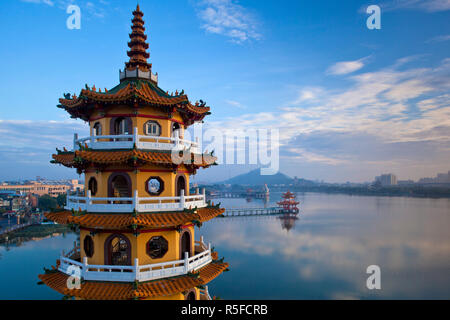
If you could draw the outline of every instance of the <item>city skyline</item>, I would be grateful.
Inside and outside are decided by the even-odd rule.
[[[442,1],[384,1],[380,3],[382,18],[382,30],[369,30],[366,26],[366,4],[356,0],[338,4],[286,1],[282,6],[274,2],[240,2],[221,0],[207,1],[176,1],[165,3],[139,2],[147,20],[146,31],[150,45],[150,60],[162,86],[172,91],[185,89],[192,101],[203,99],[212,107],[208,128],[218,127],[233,131],[245,128],[271,128],[280,130],[280,171],[292,177],[333,182],[365,182],[384,172],[394,172],[399,180],[429,177],[448,170],[447,163],[450,158],[449,41],[448,2]],[[70,169],[49,165],[54,146],[71,148],[74,133],[84,136],[89,135],[85,124],[78,120],[68,120],[63,111],[56,108],[57,101],[67,89],[78,95],[87,78],[96,82],[87,84],[109,89],[118,82],[119,72],[126,60],[126,48],[130,21],[129,12],[135,5],[135,1],[76,1],[82,12],[81,30],[68,30],[66,26],[68,1],[17,0],[1,3],[2,11],[10,13],[2,18],[2,36],[9,49],[1,52],[2,70],[9,77],[2,80],[0,122],[0,180],[28,179],[38,175],[65,178],[76,177]],[[251,170],[256,166],[224,164],[204,172],[200,171],[193,181],[222,181]],[[23,35],[19,40],[16,35],[18,31]]]

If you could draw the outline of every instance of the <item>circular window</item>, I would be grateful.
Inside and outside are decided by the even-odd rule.
[[[91,192],[91,195],[95,195],[97,192],[98,188],[96,179],[93,177],[91,177],[88,184],[88,190],[92,191]]]
[[[157,195],[161,194],[164,189],[164,183],[161,179],[160,177],[151,177],[147,180],[146,185],[146,191],[151,195]]]
[[[91,236],[87,235],[84,239],[84,250],[87,257],[92,257],[94,252],[94,245],[93,240]]]
[[[168,249],[168,242],[164,237],[160,236],[155,236],[150,239],[147,243],[147,245],[146,249],[147,253],[152,259],[156,259],[161,258],[167,253]]]

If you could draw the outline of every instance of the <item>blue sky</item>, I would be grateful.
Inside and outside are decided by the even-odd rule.
[[[416,179],[449,170],[450,148],[450,4],[450,0],[346,1],[235,1],[228,0],[180,1],[141,1],[150,48],[150,61],[159,76],[159,86],[168,92],[184,89],[192,101],[203,99],[212,107],[212,115],[206,118],[208,126],[234,130],[245,128],[276,128],[280,130],[280,170],[288,175],[330,181],[369,181],[381,173],[393,172],[401,179]],[[73,120],[55,106],[64,92],[78,93],[87,84],[109,89],[118,83],[118,71],[124,67],[132,14],[136,1],[103,0],[77,1],[55,0],[7,0],[0,3],[2,49],[0,55],[2,75],[0,93],[0,179],[31,178],[37,175],[52,177],[72,177],[74,170],[48,164],[54,148],[70,147],[74,131],[86,135],[86,124]],[[249,170],[250,166],[223,165],[199,172],[196,178],[200,181],[222,180]],[[71,2],[81,8],[81,30],[66,29],[66,8]],[[368,30],[366,7],[372,4],[381,6],[381,30]]]

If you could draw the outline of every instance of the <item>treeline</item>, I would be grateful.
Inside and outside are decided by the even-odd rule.
[[[292,186],[288,188],[292,190],[290,191],[305,192],[339,193],[349,194],[362,195],[394,196],[401,196],[422,197],[439,198],[450,197],[450,187],[434,186],[423,186],[419,185],[401,186],[380,187],[366,186],[350,186],[328,185],[318,185],[316,186]],[[287,187],[282,188],[275,188],[283,191]],[[270,189],[274,191],[275,187]]]
[[[61,194],[56,197],[53,197],[49,195],[44,195],[39,197],[38,200],[38,208],[42,211],[50,211],[55,209],[59,207],[63,208],[66,204],[66,196],[65,194]]]

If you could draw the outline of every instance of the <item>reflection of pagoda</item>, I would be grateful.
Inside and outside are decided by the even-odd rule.
[[[299,203],[300,202],[296,200],[296,196],[295,194],[290,192],[291,191],[288,191],[282,194],[282,200],[276,203],[283,208],[283,212],[286,213],[298,213],[300,209],[296,208]]]
[[[196,173],[197,169],[209,167],[217,159],[210,154],[201,154],[197,144],[183,139],[184,130],[195,122],[203,120],[210,110],[204,103],[192,105],[183,91],[172,95],[159,88],[157,74],[152,73],[152,65],[146,61],[149,57],[142,12],[138,5],[133,15],[128,54],[130,58],[120,76],[120,84],[109,90],[100,91],[94,87],[83,89],[78,97],[67,94],[58,106],[64,109],[74,118],[79,118],[89,122],[91,135],[85,138],[79,138],[75,134],[73,151],[58,151],[51,161],[77,170],[85,175],[85,194],[67,195],[65,210],[46,214],[46,218],[61,224],[78,225],[80,230],[80,244],[59,259],[56,267],[39,276],[43,283],[65,295],[83,299],[209,299],[206,284],[227,269],[228,264],[218,260],[218,256],[202,238],[195,242],[195,227],[221,214],[225,210],[205,202],[205,190],[189,194],[189,176]],[[69,285],[77,273],[82,279],[78,288]]]
[[[293,213],[286,213],[282,215],[277,218],[281,220],[281,225],[282,229],[284,229],[288,231],[295,227],[295,223],[297,219],[298,220],[297,214]]]

